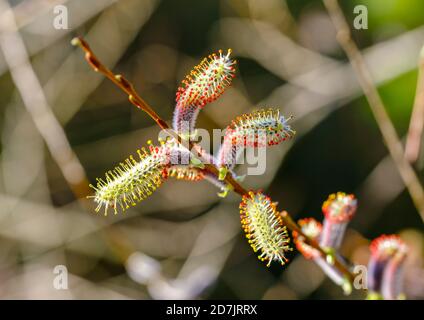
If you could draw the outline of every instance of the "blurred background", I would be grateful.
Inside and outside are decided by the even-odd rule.
[[[248,176],[243,184],[251,188],[261,188],[296,219],[310,216],[322,220],[321,205],[330,193],[341,191],[355,194],[360,202],[357,214],[350,225],[341,252],[353,262],[366,265],[369,256],[368,241],[382,234],[399,233],[410,247],[406,268],[405,291],[409,299],[424,299],[423,243],[424,237],[422,221],[387,151],[378,128],[347,59],[337,42],[335,30],[321,1],[295,0],[235,0],[225,1],[121,0],[48,0],[0,1],[0,299],[189,299],[346,299],[341,289],[324,276],[320,269],[295,251],[289,254],[290,263],[283,267],[275,263],[269,268],[257,258],[247,243],[240,227],[238,208],[240,198],[233,194],[222,200],[216,196],[217,189],[205,181],[193,183],[169,180],[153,196],[120,215],[99,216],[81,200],[89,193],[88,184],[131,154],[149,139],[156,139],[159,131],[150,118],[130,104],[124,94],[88,66],[81,50],[70,46],[70,40],[77,35],[84,36],[101,61],[133,82],[140,95],[166,120],[171,120],[176,90],[184,76],[203,57],[216,50],[231,48],[238,61],[237,75],[233,84],[219,100],[207,106],[199,116],[198,126],[206,129],[223,128],[236,116],[258,107],[278,107],[284,115],[294,115],[293,127],[298,132],[294,139],[267,151],[267,172],[262,176]],[[424,2],[420,0],[340,0],[350,25],[354,17],[353,8],[360,3],[368,8],[368,30],[353,30],[353,36],[364,56],[399,135],[406,137],[416,89],[418,57],[424,41]],[[68,271],[68,290],[56,290],[53,285],[56,265],[65,265]],[[54,29],[53,24],[57,4],[68,9],[68,29]],[[424,158],[420,157],[415,166],[421,179]],[[363,293],[355,291],[349,298],[363,299]],[[243,175],[247,167],[239,166],[236,171]]]

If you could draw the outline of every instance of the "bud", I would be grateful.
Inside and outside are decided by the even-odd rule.
[[[313,218],[305,218],[298,221],[299,228],[300,227],[302,232],[308,237],[314,240],[317,240],[321,234],[322,228],[322,224]],[[321,255],[319,251],[314,248],[306,243],[304,237],[299,234],[295,231],[293,231],[293,236],[296,247],[302,254],[306,259],[313,259],[317,258]]]
[[[371,242],[370,246],[371,256],[368,265],[368,285],[370,290],[375,294],[381,294],[384,299],[391,300],[397,299],[402,295],[403,269],[407,251],[408,250],[406,244],[396,235],[382,235]]]
[[[327,262],[326,257],[323,257],[319,251],[308,244],[306,242],[303,236],[294,231],[293,234],[294,240],[296,247],[302,254],[305,258],[313,260],[330,279],[339,286],[343,286],[344,282],[344,275],[337,269],[332,265]],[[314,219],[312,218],[306,218],[298,221],[298,225],[299,225],[303,233],[308,237],[313,240],[317,240],[320,238],[322,231],[322,224]]]
[[[348,195],[342,192],[339,192],[335,194],[331,194],[321,207],[325,217],[323,225],[323,230],[320,239],[320,245],[326,248],[338,249],[339,248],[344,237],[346,226],[352,218],[357,208],[357,201],[352,194]]]

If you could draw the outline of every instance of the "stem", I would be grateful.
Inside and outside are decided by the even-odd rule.
[[[72,40],[72,45],[77,45],[83,49],[85,53],[85,58],[94,70],[103,74],[108,78],[127,94],[130,102],[138,108],[145,112],[156,122],[158,126],[164,130],[184,147],[186,147],[190,152],[195,151],[195,156],[203,159],[200,147],[191,141],[181,136],[170,127],[136,92],[132,84],[121,75],[116,75],[100,62],[91,49],[86,41],[79,37]],[[316,241],[310,238],[303,233],[301,229],[293,220],[287,212],[284,211],[279,213],[284,223],[291,232],[295,231],[304,238],[306,243],[318,250],[324,258],[328,255]],[[234,192],[242,196],[247,195],[248,191],[238,181],[237,182],[229,171],[224,180],[230,186]],[[337,269],[353,284],[354,276],[336,256],[333,267]],[[204,163],[204,169],[218,177],[219,175],[219,169],[213,164],[208,164]]]
[[[418,70],[418,76],[415,99],[412,113],[410,123],[406,144],[405,151],[405,155],[408,160],[412,163],[416,162],[418,158],[420,149],[421,141],[421,137],[423,132],[424,122],[424,46],[420,54]]]
[[[424,190],[415,172],[405,157],[403,147],[384,105],[361,53],[355,43],[352,39],[349,26],[337,0],[323,0],[325,6],[330,16],[337,31],[337,39],[347,55],[369,104],[372,112],[382,135],[384,141],[406,187],[422,219],[424,220]]]

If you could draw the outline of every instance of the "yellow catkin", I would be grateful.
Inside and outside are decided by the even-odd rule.
[[[283,265],[288,261],[284,254],[291,249],[288,244],[290,240],[285,226],[283,226],[283,222],[276,209],[275,203],[272,202],[271,199],[260,192],[249,192],[249,194],[244,196],[240,205],[240,214],[242,227],[246,234],[249,243],[255,252],[260,251],[258,258],[262,261],[267,261],[269,267],[272,261],[278,261]]]
[[[124,211],[130,207],[150,196],[162,183],[164,179],[164,171],[167,167],[169,157],[166,146],[155,147],[150,144],[147,151],[145,148],[137,151],[139,158],[137,161],[131,156],[112,170],[107,172],[104,179],[98,177],[96,186],[90,185],[95,191],[95,195],[88,198],[94,198],[94,202],[97,203],[96,212],[104,208],[104,215],[107,215],[109,208],[113,208],[115,215],[120,211]]]

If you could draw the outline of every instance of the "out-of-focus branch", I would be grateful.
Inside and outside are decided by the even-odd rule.
[[[33,56],[50,45],[56,42],[76,28],[81,26],[88,20],[92,18],[117,2],[117,0],[100,0],[96,1],[72,0],[55,0],[51,1],[37,0],[31,1],[22,1],[15,5],[13,8],[17,29],[21,32],[21,36],[26,44],[26,48],[29,56]],[[73,28],[56,30],[55,28],[47,28],[44,33],[34,40],[32,29],[47,19],[51,19],[50,15],[54,7],[60,4],[65,5],[72,14],[69,17],[69,24]],[[7,64],[0,56],[0,75],[7,71]]]
[[[363,90],[390,154],[401,176],[422,219],[424,220],[424,191],[420,182],[414,170],[404,156],[403,147],[394,127],[387,112],[370,73],[358,48],[352,38],[349,26],[337,0],[323,0],[326,7],[337,30],[337,38],[347,55],[358,78],[358,80]]]
[[[53,158],[60,168],[66,180],[75,193],[80,196],[84,196],[88,194],[87,181],[84,169],[79,162],[68,141],[65,133],[49,106],[41,85],[30,63],[26,49],[22,39],[18,33],[13,11],[5,1],[0,1],[0,12],[3,12],[0,21],[0,47],[3,53],[12,78],[19,92],[25,107],[31,116],[38,130],[45,141]]]
[[[71,147],[64,131],[59,122],[51,110],[46,98],[42,87],[31,65],[25,45],[18,31],[13,11],[6,1],[0,0],[0,46],[3,53],[12,78],[20,94],[26,109],[31,116],[37,129],[44,140],[55,162],[56,162],[69,186],[76,197],[85,208],[91,210],[91,203],[85,200],[85,197],[92,192],[88,187],[89,183],[85,171]],[[118,256],[124,261],[134,251],[129,244],[116,228],[108,227],[105,230],[106,240]]]
[[[105,66],[101,62],[94,53],[86,41],[80,37],[72,39],[72,44],[80,47],[85,53],[85,58],[90,65],[95,71],[103,74],[115,84],[124,92],[128,95],[129,101],[135,106],[148,114],[157,124],[161,128],[173,137],[179,143],[190,151],[195,150],[197,154],[193,154],[202,159],[201,153],[196,148],[196,144],[182,137],[176,132],[170,128],[168,124],[137,94],[133,85],[120,74],[115,74]],[[306,242],[320,252],[323,257],[327,257],[327,252],[314,240],[305,235],[299,226],[295,223],[291,217],[286,211],[281,211],[280,215],[284,223],[289,230],[296,232],[304,238]],[[354,276],[346,266],[337,257],[333,257],[334,260],[332,266],[342,273],[350,285],[353,284]],[[230,172],[225,178],[225,182],[232,187],[233,191],[242,196],[248,194],[248,191],[234,179]],[[219,169],[213,164],[204,163],[205,170],[207,170],[219,178]]]
[[[420,150],[421,140],[424,124],[424,46],[420,53],[418,71],[418,76],[415,99],[412,113],[410,123],[406,144],[405,151],[405,155],[408,160],[412,163],[416,162],[418,158]]]

